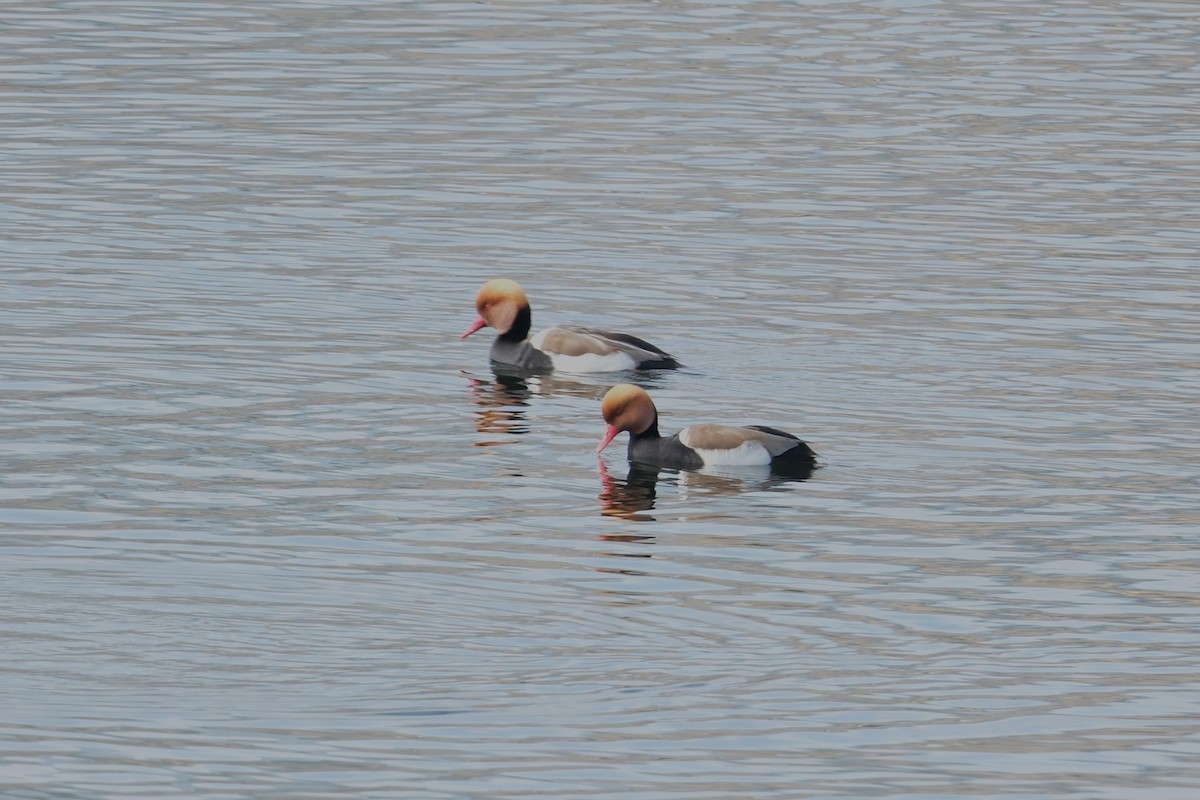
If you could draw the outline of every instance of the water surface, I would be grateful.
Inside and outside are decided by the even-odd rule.
[[[0,110],[4,111],[0,273],[0,567],[4,589],[0,689],[0,789],[15,798],[795,798],[1193,798],[1200,787],[1198,376],[1196,16],[1191,2],[538,3],[98,2],[9,3],[0,13]],[[633,376],[655,396],[665,431],[703,420],[772,424],[798,433],[822,456],[811,480],[631,469],[618,445],[596,459],[602,392]],[[487,367],[485,334],[460,342],[478,285],[500,274],[521,280],[533,300],[535,326],[566,322],[632,330],[678,356],[688,368],[658,375],[498,377]]]

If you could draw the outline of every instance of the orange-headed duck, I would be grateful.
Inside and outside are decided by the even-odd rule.
[[[476,297],[477,319],[462,335],[464,339],[484,326],[490,326],[498,332],[490,353],[492,362],[531,371],[604,372],[632,369],[672,369],[681,366],[671,355],[643,340],[632,335],[574,326],[558,326],[542,330],[530,339],[531,313],[528,298],[519,284],[509,279],[493,279],[483,285]]]
[[[791,434],[771,427],[712,424],[692,425],[669,437],[659,435],[657,409],[646,390],[630,384],[618,384],[610,389],[603,398],[601,412],[608,426],[597,451],[602,451],[622,430],[629,433],[628,457],[630,461],[681,469],[694,469],[705,467],[767,465],[774,471],[790,473],[810,473],[815,465],[815,453],[807,444]]]

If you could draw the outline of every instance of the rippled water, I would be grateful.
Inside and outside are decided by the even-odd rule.
[[[49,2],[0,8],[0,232],[1,465],[0,786],[6,798],[791,798],[796,797],[1195,798],[1200,787],[1200,583],[1197,148],[1200,20],[1191,1],[613,3]],[[822,456],[811,480],[630,469],[618,445],[597,461],[598,399],[619,376],[507,378],[488,369],[486,334],[460,343],[479,283],[502,274],[524,282],[539,326],[567,321],[636,331],[680,357],[687,370],[644,377],[670,431],[700,420],[771,423],[802,435]]]

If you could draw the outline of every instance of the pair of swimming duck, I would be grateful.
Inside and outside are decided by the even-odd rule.
[[[674,468],[691,469],[709,466],[769,465],[773,470],[783,471],[814,466],[815,453],[795,435],[771,427],[694,424],[667,438],[659,434],[657,410],[649,395],[639,387],[625,383],[612,386],[603,398],[601,411],[607,427],[597,451],[602,451],[620,432],[629,432],[628,458],[632,461]],[[491,348],[491,361],[529,371],[609,372],[630,369],[670,369],[682,366],[671,355],[640,338],[627,334],[574,326],[559,326],[540,331],[530,339],[531,313],[528,298],[519,284],[509,279],[494,279],[483,285],[476,298],[477,318],[462,335],[463,340],[485,326],[493,327],[498,334]]]

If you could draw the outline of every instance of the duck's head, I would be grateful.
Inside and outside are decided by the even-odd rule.
[[[640,387],[630,384],[618,384],[609,389],[602,401],[601,413],[607,425],[603,438],[596,452],[602,451],[621,431],[627,431],[634,436],[642,434],[654,425],[657,419],[656,407],[647,392]]]
[[[528,309],[529,303],[526,294],[519,284],[509,279],[493,279],[484,284],[478,293],[475,301],[478,317],[460,337],[464,339],[484,326],[490,326],[502,335],[508,332],[512,327],[522,309]]]

